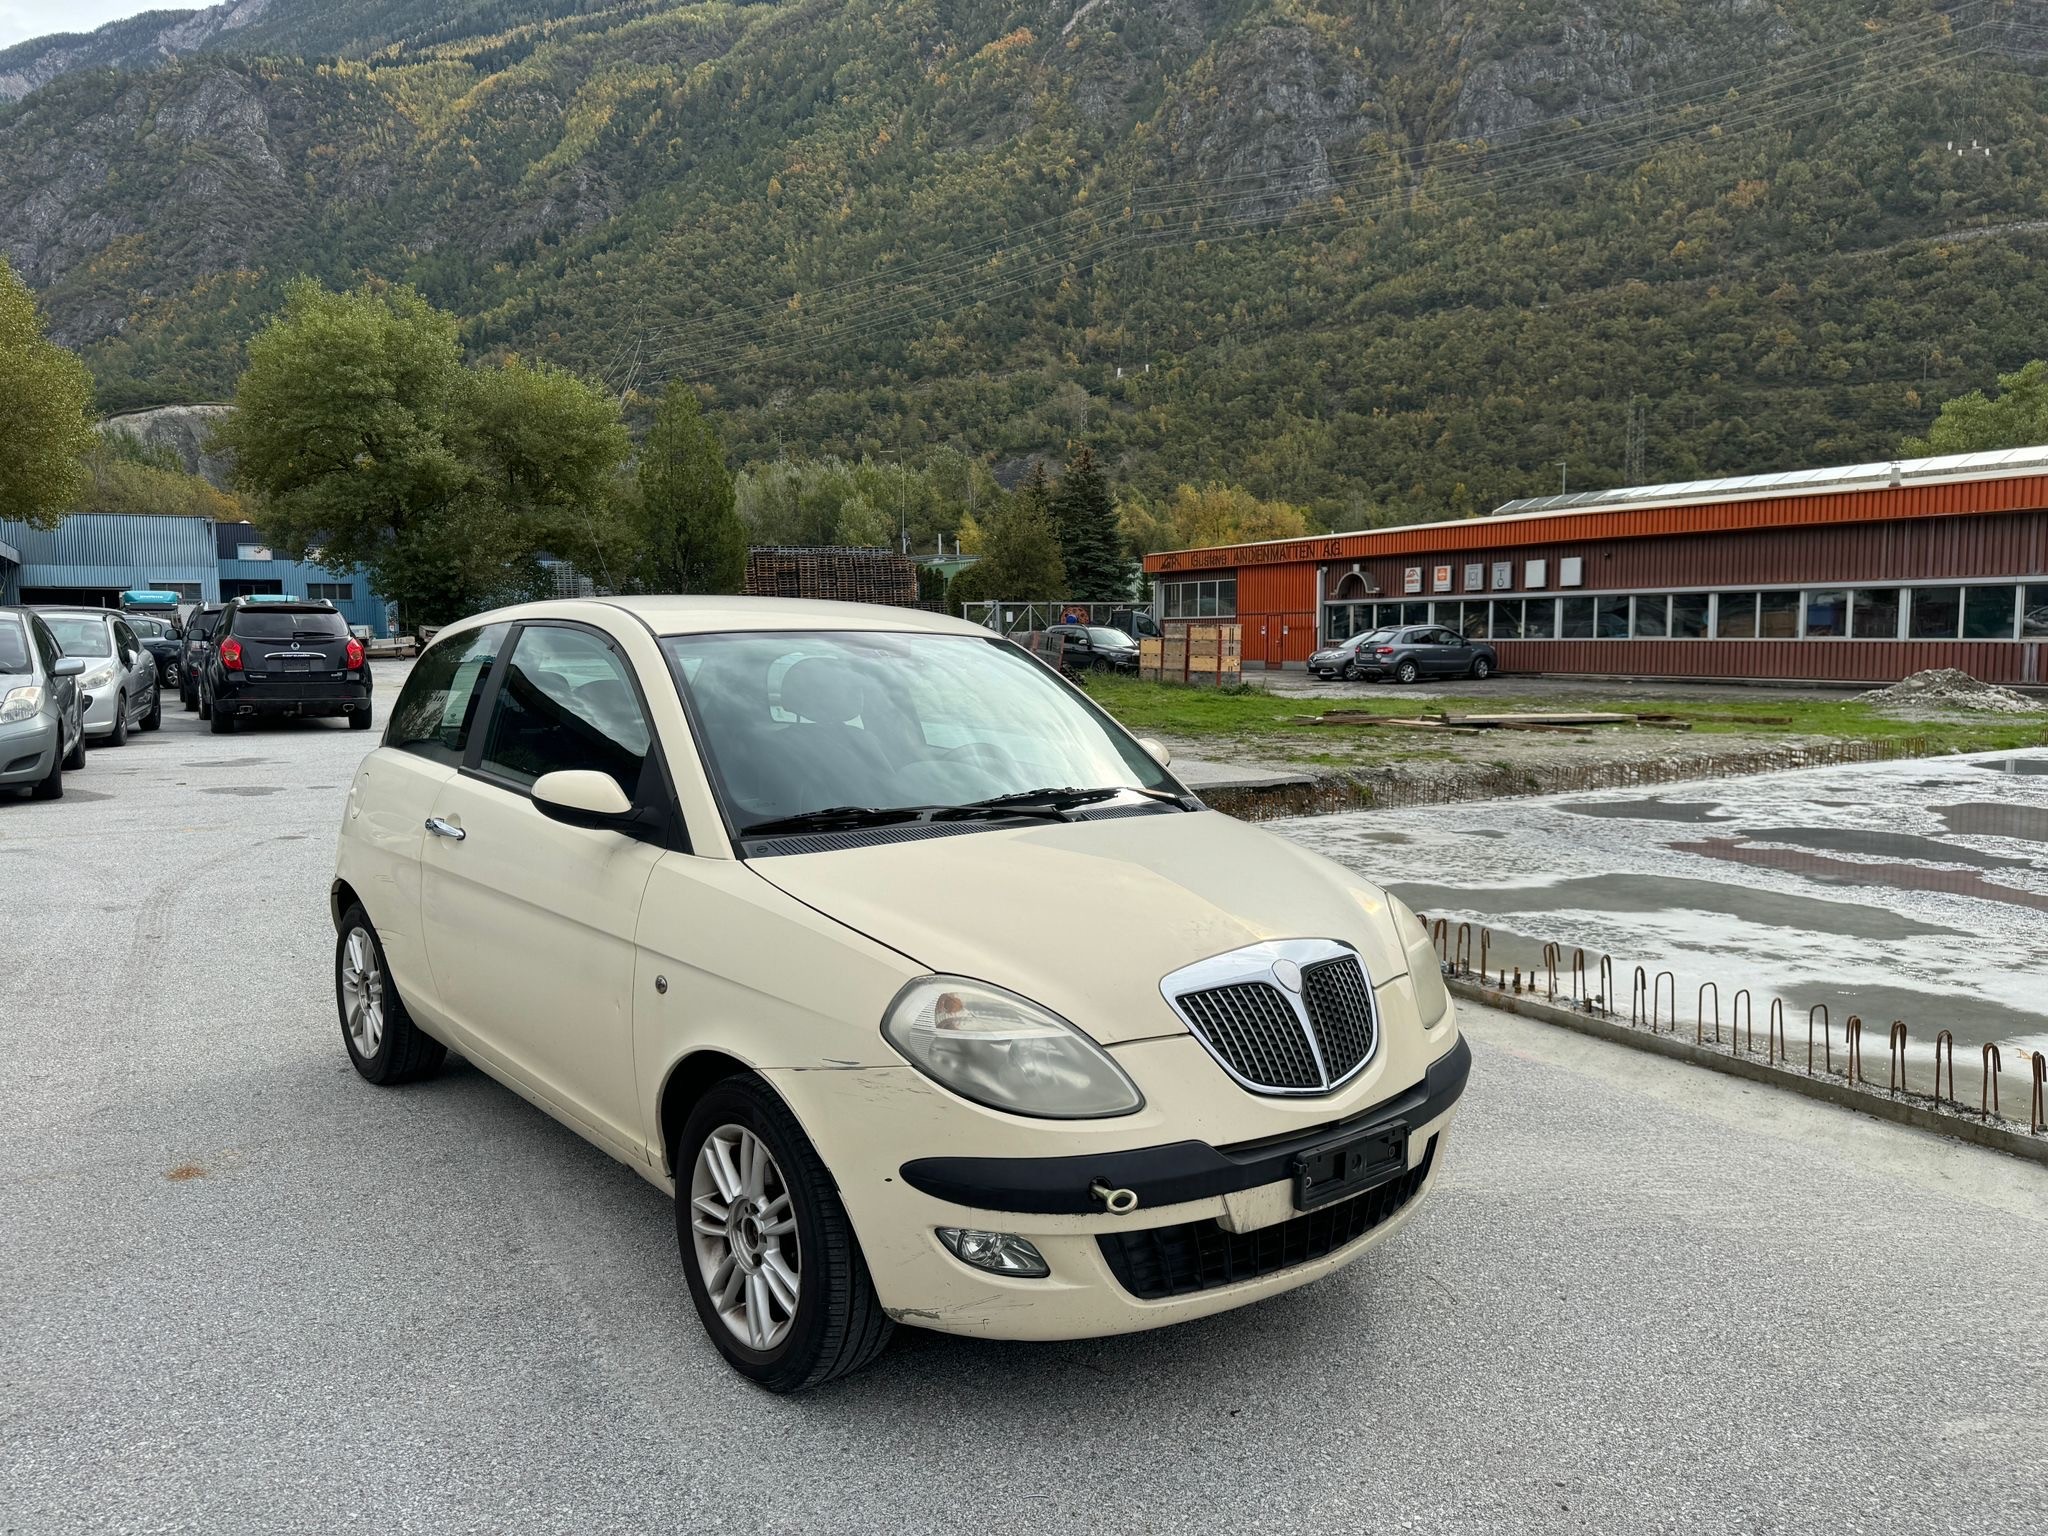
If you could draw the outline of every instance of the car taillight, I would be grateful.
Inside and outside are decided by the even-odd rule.
[[[1395,648],[1388,646],[1376,647],[1376,654],[1384,656],[1390,656],[1395,654]]]
[[[220,644],[219,652],[222,665],[225,670],[242,670],[242,648],[237,640],[229,637]]]
[[[345,664],[348,669],[357,669],[362,666],[364,658],[364,649],[360,641],[351,637],[347,642],[345,652]]]

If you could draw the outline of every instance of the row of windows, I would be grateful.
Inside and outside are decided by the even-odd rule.
[[[1325,606],[1325,640],[1336,641],[1371,628],[1437,622],[1470,639],[1618,639],[1635,638],[1720,639],[2048,640],[2048,583],[1995,585],[1849,588],[1634,594],[1426,602],[1336,603]]]
[[[307,587],[307,595],[309,599],[325,599],[339,603],[349,601],[353,599],[353,582],[308,582]]]
[[[1174,581],[1161,584],[1162,616],[1169,619],[1228,617],[1236,614],[1237,584],[1235,577],[1216,579]]]

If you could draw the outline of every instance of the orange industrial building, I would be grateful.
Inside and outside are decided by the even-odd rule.
[[[1301,666],[1313,650],[1369,628],[1432,623],[1494,644],[1504,670],[1532,673],[1884,683],[1929,667],[1957,667],[1986,682],[2048,685],[2048,446],[2037,448],[1592,492],[1509,502],[1487,517],[1147,556],[1155,612],[1167,624],[1235,619],[1247,667]]]

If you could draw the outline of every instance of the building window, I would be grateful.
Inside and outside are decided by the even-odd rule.
[[[1848,632],[1849,592],[1841,589],[1829,589],[1805,593],[1805,635],[1809,638],[1844,638]]]
[[[1914,588],[1909,594],[1908,634],[1911,639],[1955,639],[1959,633],[1963,591],[1959,587]]]
[[[311,599],[323,599],[338,603],[351,601],[353,597],[353,583],[308,582],[307,596]]]
[[[1569,639],[1592,638],[1595,633],[1596,598],[1573,598],[1562,599],[1559,629],[1559,637]]]
[[[1596,638],[1625,638],[1629,635],[1630,617],[1630,599],[1625,596],[1604,596],[1596,599]]]
[[[1673,595],[1671,604],[1670,633],[1674,638],[1704,638],[1708,635],[1709,595],[1702,593],[1682,593]]]
[[[1556,636],[1556,603],[1554,599],[1531,598],[1526,602],[1523,630],[1523,637],[1529,639],[1550,639]]]
[[[1162,597],[1165,617],[1172,619],[1197,619],[1235,616],[1236,610],[1236,578],[1211,580],[1177,581],[1162,584]]]
[[[1762,592],[1759,606],[1758,637],[1768,639],[1792,639],[1798,637],[1802,594],[1795,591]]]
[[[1965,589],[1963,607],[1963,639],[2010,639],[2014,632],[2014,587],[1971,587]]]
[[[1340,642],[1371,627],[1371,604],[1345,602],[1326,605],[1324,635],[1326,643]]]
[[[1634,598],[1634,636],[1638,638],[1660,638],[1668,635],[1668,597],[1664,595],[1639,595]]]
[[[1482,640],[1488,637],[1488,604],[1482,600],[1461,604],[1460,633],[1463,638],[1470,640]]]
[[[1522,603],[1518,600],[1495,600],[1491,605],[1491,639],[1519,639],[1521,634]]]
[[[1852,613],[1852,633],[1855,638],[1896,640],[1899,633],[1901,591],[1895,588],[1857,589],[1853,594]]]
[[[150,590],[159,591],[168,591],[176,594],[180,599],[195,602],[203,602],[203,589],[199,583],[164,581],[153,581],[148,584]]]
[[[1756,638],[1758,634],[1758,611],[1759,593],[1753,592],[1725,592],[1718,595],[1716,632],[1719,638]]]
[[[273,559],[272,551],[268,547],[254,544],[239,544],[237,548],[237,559],[248,561],[269,561]]]
[[[2023,589],[2023,610],[2021,618],[2021,637],[2030,640],[2048,640],[2048,584],[2034,584]]]

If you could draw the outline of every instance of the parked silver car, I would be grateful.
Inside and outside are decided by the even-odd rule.
[[[122,615],[105,609],[46,607],[36,610],[54,633],[66,656],[84,659],[85,669],[78,682],[85,695],[85,732],[88,740],[123,745],[132,726],[154,731],[161,723],[161,698],[156,662]]]
[[[86,665],[80,658],[65,656],[52,632],[40,616],[22,609],[0,608],[0,788],[28,787],[36,799],[56,799],[63,794],[63,771],[83,766],[85,739],[81,691],[75,681]]]

